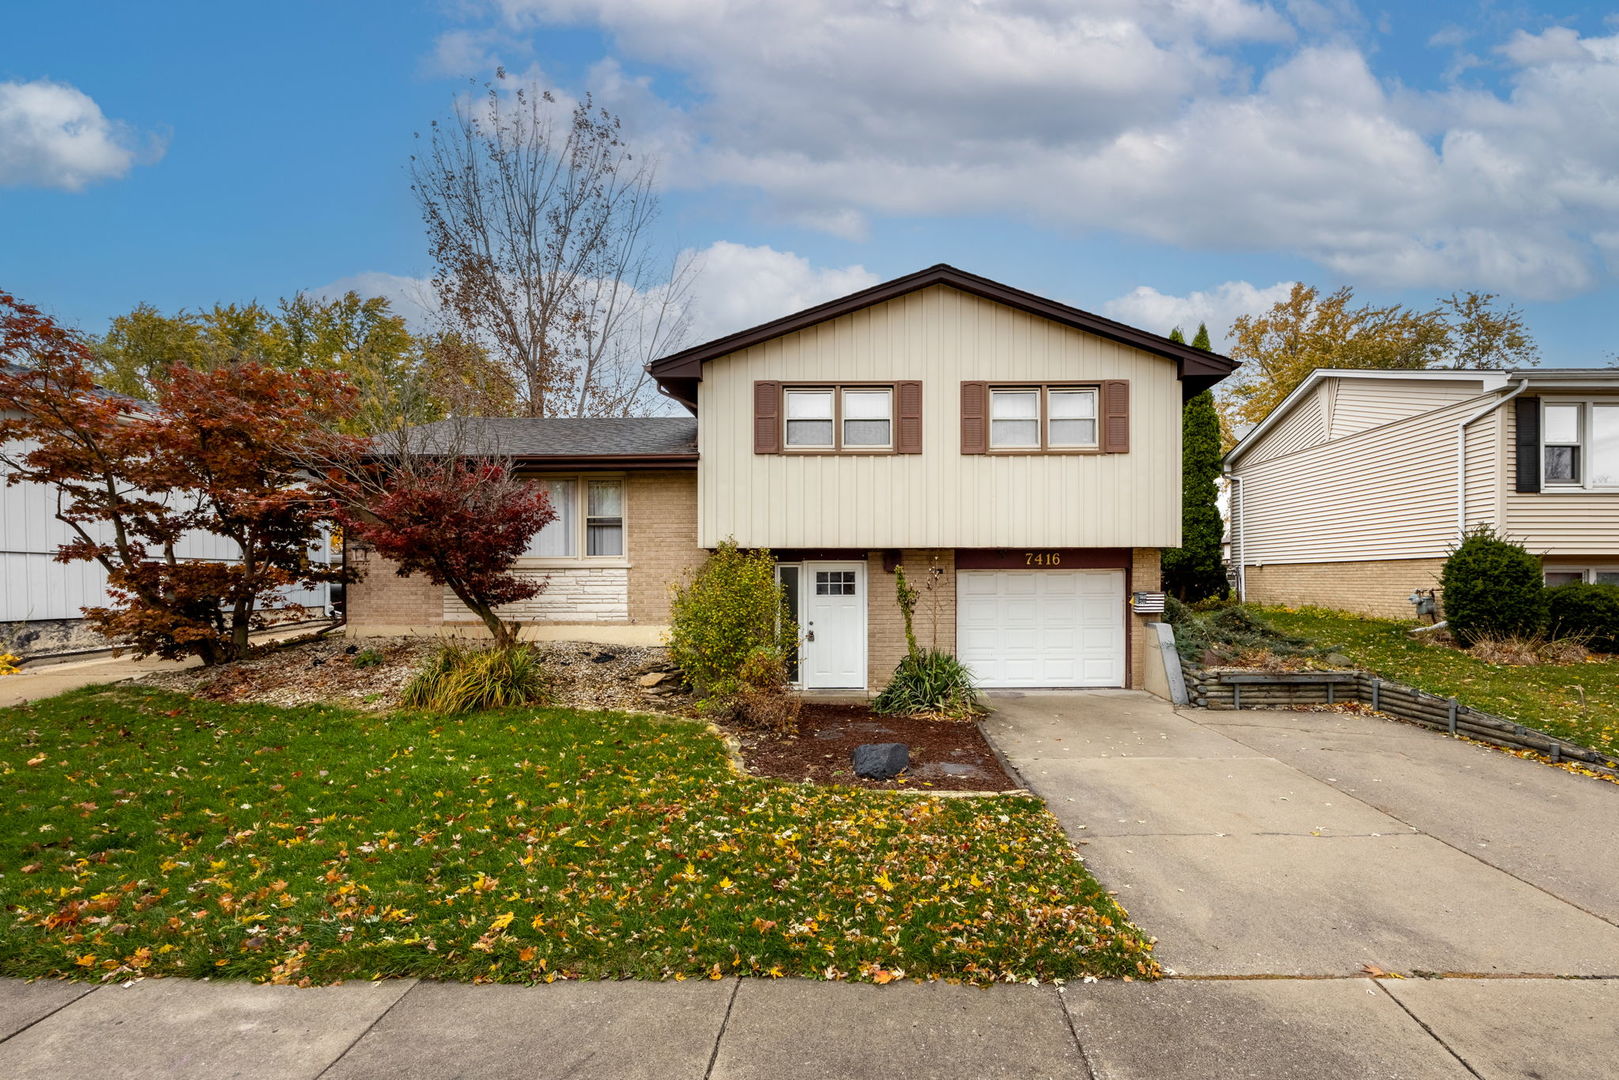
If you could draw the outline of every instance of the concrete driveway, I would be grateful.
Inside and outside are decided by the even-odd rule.
[[[1098,1076],[1444,1075],[1454,1065],[1483,1077],[1611,1077],[1619,1028],[1619,787],[1377,717],[1343,713],[1178,711],[1142,693],[998,694],[987,727],[994,743],[1061,820],[1094,873],[1159,942],[1158,957],[1181,977],[1156,984],[1077,988],[1068,995],[1078,1037]],[[1421,1045],[1442,1049],[1449,1062],[1412,1054]],[[1405,975],[1403,980],[1365,978],[1368,969]]]

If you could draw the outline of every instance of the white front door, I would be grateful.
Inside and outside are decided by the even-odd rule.
[[[801,573],[799,610],[801,645],[800,670],[805,689],[858,689],[866,686],[866,601],[865,564],[856,562],[805,562]]]
[[[1125,629],[1123,570],[1058,571],[1054,570],[958,571],[958,655],[984,687],[1115,687],[1124,685]]]

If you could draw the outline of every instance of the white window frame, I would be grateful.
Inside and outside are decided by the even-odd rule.
[[[1540,448],[1540,469],[1542,490],[1548,492],[1619,492],[1619,484],[1597,484],[1592,481],[1595,472],[1592,439],[1594,424],[1594,412],[1597,407],[1619,408],[1619,398],[1599,397],[1546,397],[1541,399]],[[1556,406],[1578,406],[1578,443],[1547,442],[1546,409]],[[1545,477],[1548,446],[1564,446],[1577,445],[1577,466],[1579,481],[1551,481]]]
[[[1010,383],[989,386],[986,404],[986,448],[990,453],[1019,454],[1087,454],[1101,452],[1102,423],[1100,386],[1094,383]],[[997,443],[995,437],[995,399],[998,394],[1033,393],[1036,397],[1036,417],[1037,442],[1032,443]],[[1092,402],[1092,440],[1087,443],[1058,443],[1053,441],[1051,433],[1051,396],[1055,394],[1077,393],[1088,394]]]
[[[789,385],[783,386],[780,407],[782,453],[855,455],[866,454],[895,454],[898,421],[897,410],[897,383],[836,383]],[[850,393],[877,392],[886,393],[888,400],[888,442],[881,444],[848,444],[845,438],[845,424],[850,419],[879,419],[846,417],[845,398]],[[790,442],[789,436],[791,419],[788,404],[791,394],[830,394],[832,409],[832,440],[828,443],[806,444]]]
[[[525,554],[518,559],[518,567],[629,567],[629,530],[630,520],[627,478],[623,473],[599,472],[551,473],[525,475],[521,479],[532,482],[559,481],[574,481],[575,487],[574,556],[541,556]],[[621,490],[621,505],[622,553],[614,555],[588,555],[588,534],[589,482],[610,480],[618,482]]]

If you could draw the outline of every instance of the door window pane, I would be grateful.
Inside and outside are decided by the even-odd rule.
[[[885,389],[877,390],[846,390],[843,399],[843,442],[845,446],[884,447],[891,444],[891,392]]]
[[[1049,422],[1048,445],[1061,447],[1083,447],[1096,445],[1096,393],[1090,390],[1066,391],[1050,391],[1048,398]]]
[[[1592,484],[1596,486],[1619,486],[1619,406],[1593,405],[1591,409],[1591,429],[1589,462]]]
[[[817,595],[855,595],[856,571],[816,571],[815,591]]]
[[[621,480],[591,480],[588,484],[587,529],[587,556],[619,556],[623,554],[623,485]]]
[[[552,511],[558,516],[531,539],[525,554],[532,557],[557,558],[571,558],[577,556],[577,481],[569,479],[537,481],[546,487]]]
[[[1039,390],[1016,390],[1011,391],[994,391],[991,395],[991,445],[997,447],[1039,447]]]
[[[812,391],[790,390],[785,393],[786,415],[786,442],[788,446],[811,447],[829,447],[833,445],[833,398],[831,390],[816,390]]]
[[[777,565],[776,570],[777,578],[783,589],[787,616],[796,625],[802,626],[800,614],[800,567],[796,565]],[[797,640],[790,644],[786,661],[788,680],[796,684],[799,680],[799,657]]]

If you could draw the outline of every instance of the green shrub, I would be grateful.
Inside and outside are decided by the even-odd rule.
[[[378,666],[384,663],[385,659],[381,653],[374,649],[366,649],[357,653],[351,658],[350,663],[354,668],[361,669]]]
[[[1521,545],[1503,539],[1488,527],[1482,527],[1468,535],[1449,556],[1441,573],[1442,606],[1451,634],[1465,647],[1482,637],[1531,637],[1543,631],[1546,619],[1546,600],[1540,561]]]
[[[403,688],[401,706],[449,714],[504,707],[543,704],[551,699],[552,681],[535,650],[526,644],[506,647],[476,647],[457,642],[445,642]]]
[[[783,737],[795,733],[801,708],[801,701],[790,692],[786,655],[778,648],[760,647],[749,654],[738,673],[738,687],[732,704],[738,718],[749,725]]]
[[[1571,583],[1546,590],[1547,624],[1553,637],[1576,637],[1582,639],[1588,648],[1598,652],[1619,653],[1619,585]]]
[[[670,652],[673,661],[701,698],[725,699],[738,692],[743,665],[760,648],[787,654],[797,639],[797,630],[786,610],[784,591],[776,579],[774,559],[767,550],[744,552],[732,540],[722,543],[684,584],[676,585],[671,606]]]
[[[907,654],[900,662],[888,684],[873,702],[873,711],[882,714],[931,714],[965,720],[980,711],[975,686],[969,669],[955,656],[943,650],[929,649]]]

